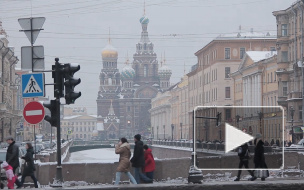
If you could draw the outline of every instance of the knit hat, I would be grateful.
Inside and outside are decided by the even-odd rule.
[[[141,135],[139,134],[137,134],[133,137],[139,141],[141,140]]]
[[[262,138],[262,135],[259,133],[257,133],[256,136],[257,140],[259,138]]]
[[[14,138],[10,136],[11,137],[7,137],[6,140],[10,140],[14,141]]]
[[[9,166],[7,162],[5,160],[2,164],[2,167],[5,168]]]

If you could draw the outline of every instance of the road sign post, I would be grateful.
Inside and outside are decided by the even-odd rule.
[[[23,98],[40,97],[44,97],[45,91],[44,87],[45,81],[44,73],[32,73],[30,74],[23,74],[22,77],[22,96]]]
[[[25,33],[31,44],[30,48],[24,47],[23,46],[24,51],[30,50],[30,54],[25,55],[23,52],[22,56],[26,56],[26,58],[21,58],[21,66],[23,70],[27,70],[38,71],[43,71],[44,69],[44,55],[41,55],[41,53],[35,53],[35,48],[37,52],[41,52],[41,47],[38,46],[34,47],[33,45],[35,42],[41,30],[43,30],[42,27],[45,21],[45,17],[31,17],[29,18],[22,18],[18,19],[18,21],[21,27],[23,32]],[[32,57],[31,64],[26,64],[29,63],[23,60],[27,60],[27,58],[28,57]],[[35,65],[35,60],[39,60],[37,61]]]

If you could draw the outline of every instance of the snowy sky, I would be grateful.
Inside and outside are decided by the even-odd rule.
[[[46,17],[46,21],[35,45],[44,45],[45,52],[46,69],[50,69],[55,57],[59,57],[61,63],[80,63],[81,69],[76,75],[83,80],[77,89],[82,91],[82,95],[76,102],[75,107],[85,106],[91,114],[96,114],[96,101],[99,84],[99,74],[102,67],[101,63],[101,50],[107,45],[108,31],[110,26],[113,46],[117,48],[119,55],[119,68],[123,68],[127,53],[130,59],[135,51],[135,45],[140,39],[141,26],[138,19],[143,15],[143,8],[144,0],[23,0],[0,0],[0,18],[9,36],[10,46],[14,46],[16,54],[20,57],[20,47],[30,45],[24,33],[19,32],[20,28],[18,18],[34,17],[38,16]],[[146,14],[150,20],[148,28],[150,39],[155,44],[155,51],[160,59],[161,53],[165,52],[167,65],[174,71],[170,83],[177,83],[184,74],[184,63],[188,72],[191,66],[197,63],[194,53],[220,34],[238,32],[240,24],[243,31],[249,31],[252,27],[254,31],[267,32],[276,32],[276,21],[271,12],[288,8],[296,0],[166,0],[146,0]],[[49,86],[46,92],[47,96],[53,98],[53,88]],[[47,83],[52,83],[51,74],[46,73]]]

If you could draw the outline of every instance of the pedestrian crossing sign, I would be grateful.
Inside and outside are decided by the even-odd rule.
[[[30,74],[23,74],[22,77],[22,96],[23,98],[40,97],[44,97],[44,77],[44,73],[32,73]]]

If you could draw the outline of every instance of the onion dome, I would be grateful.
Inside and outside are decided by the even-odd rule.
[[[122,70],[121,75],[122,79],[124,80],[133,79],[133,78],[135,75],[135,71],[131,66],[127,64]]]
[[[101,54],[103,59],[104,58],[116,58],[118,57],[118,53],[116,49],[117,48],[114,48],[110,43],[102,50]]]
[[[149,18],[148,17],[144,15],[144,16],[139,19],[141,20],[139,20],[141,24],[148,24],[149,22]]]
[[[170,78],[172,73],[171,69],[165,65],[164,65],[159,69],[158,74],[160,77],[166,77]]]

